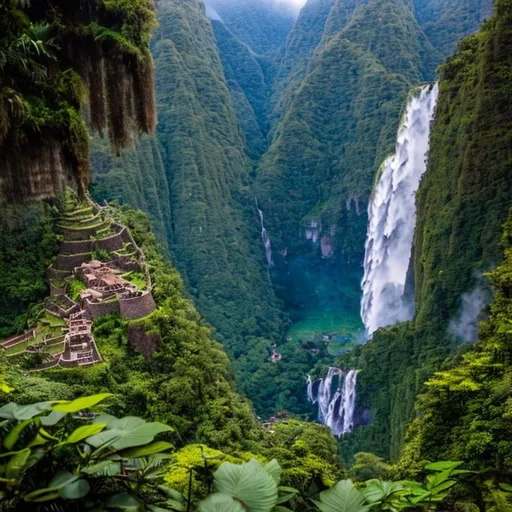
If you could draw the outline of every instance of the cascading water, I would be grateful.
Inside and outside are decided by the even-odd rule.
[[[349,370],[346,374],[340,369],[331,367],[328,371],[327,376],[322,379],[313,382],[310,376],[308,376],[307,392],[308,401],[318,404],[318,420],[329,427],[335,436],[340,437],[345,434],[351,432],[354,426],[354,419],[356,392],[356,386],[357,370]],[[336,376],[338,379],[338,386],[333,390],[333,381]]]
[[[269,236],[267,231],[264,225],[264,218],[263,213],[259,207],[258,202],[256,198],[256,204],[258,212],[260,217],[261,225],[261,235],[265,251],[267,263],[269,267],[273,267],[272,253],[271,244]]]
[[[410,260],[416,219],[415,195],[422,176],[426,169],[426,155],[429,145],[430,124],[433,116],[438,94],[438,83],[421,88],[420,95],[410,98],[403,121],[398,133],[395,154],[387,158],[382,166],[382,172],[375,188],[368,212],[369,220],[365,247],[364,274],[362,285],[363,295],[361,303],[361,316],[368,336],[381,327],[412,319],[414,312],[413,298],[404,296],[406,278]]]

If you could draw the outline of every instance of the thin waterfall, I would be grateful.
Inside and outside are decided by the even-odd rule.
[[[316,381],[312,381],[311,376],[308,376],[307,387],[307,393],[308,401],[318,404],[318,421],[329,427],[334,435],[339,437],[352,431],[354,426],[354,419],[356,396],[356,388],[357,370],[351,369],[345,374],[341,369],[330,367],[325,378]],[[336,386],[334,379],[338,378]]]
[[[257,199],[255,199],[258,212],[260,217],[261,225],[261,235],[264,247],[265,248],[266,260],[269,267],[273,266],[272,252],[270,239],[267,231],[264,225],[264,218],[263,213],[259,206]]]
[[[410,98],[397,138],[395,154],[387,158],[381,168],[381,174],[373,193],[368,212],[369,218],[365,247],[364,274],[362,285],[361,317],[369,337],[378,328],[413,319],[414,311],[413,298],[404,295],[407,274],[410,261],[416,218],[415,196],[422,176],[426,169],[426,156],[429,146],[430,125],[433,117],[438,94],[438,84],[422,87],[420,94]]]

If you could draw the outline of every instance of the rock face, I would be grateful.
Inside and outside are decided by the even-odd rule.
[[[154,351],[158,348],[161,342],[160,336],[155,334],[147,334],[144,329],[144,325],[134,324],[130,324],[128,327],[128,340],[133,347],[143,354],[146,360],[150,360]]]

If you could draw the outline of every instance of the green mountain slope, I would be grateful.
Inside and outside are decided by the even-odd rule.
[[[427,391],[419,398],[417,406],[419,414],[409,429],[407,442],[399,466],[402,471],[411,474],[421,465],[423,460],[434,460],[438,458],[454,460],[464,460],[469,468],[478,471],[476,489],[472,488],[473,500],[486,510],[507,510],[504,493],[500,493],[499,485],[512,479],[512,471],[510,426],[512,398],[511,378],[512,332],[510,325],[512,314],[512,295],[510,285],[512,277],[512,217],[508,218],[502,242],[505,249],[505,261],[488,275],[492,282],[495,298],[490,310],[489,320],[481,324],[478,344],[470,347],[463,356],[454,359],[449,368],[435,374],[427,383]],[[490,508],[501,504],[503,508]]]
[[[221,22],[217,20],[211,20],[222,63],[224,75],[229,88],[232,102],[238,118],[239,123],[244,135],[248,155],[256,160],[267,148],[266,136],[268,129],[266,106],[268,99],[269,89],[263,69],[257,57],[249,47],[241,41]]]
[[[285,43],[278,51],[273,68],[274,83],[272,101],[269,109],[274,111],[273,116],[274,123],[283,115],[287,101],[286,91],[292,92],[297,88],[305,74],[309,60],[321,39],[325,24],[333,5],[333,0],[314,0],[306,3],[300,13],[298,18]]]
[[[492,14],[493,0],[470,0],[462,2],[458,0],[413,0],[414,8],[418,21],[429,39],[436,49],[446,56],[452,54],[456,49],[458,41],[464,36],[477,30],[483,20],[489,18]]]
[[[366,227],[366,206],[377,168],[393,147],[401,107],[411,85],[431,77],[440,57],[428,42],[405,3],[381,0],[358,6],[350,17],[345,5],[344,18],[347,22],[341,31],[325,36],[308,65],[307,74],[293,94],[288,93],[286,114],[276,128],[273,143],[260,165],[257,190],[269,222],[269,234],[280,249],[297,250],[298,246],[304,246],[304,232],[311,222],[319,222],[322,227],[320,235],[328,237],[338,258],[349,260],[360,259],[363,250]],[[333,7],[333,17],[339,16],[340,6]]]
[[[153,229],[160,241],[166,246],[171,224],[170,204],[168,196],[168,183],[157,139],[153,137],[144,136],[135,143],[135,148],[121,151],[120,157],[114,157],[105,141],[97,137],[92,140],[90,152],[93,171],[91,187],[91,195],[99,202],[116,200],[121,204],[128,204],[149,213],[153,222]]]
[[[372,54],[339,35],[330,38],[323,48],[312,60],[309,74],[299,88],[271,147],[261,162],[256,189],[268,222],[269,233],[275,247],[281,249],[288,248],[289,254],[307,248],[315,253],[317,249],[306,238],[305,233],[312,220],[321,222],[323,229],[322,236],[331,233],[342,233],[344,238],[336,237],[335,250],[346,257],[359,256],[363,248],[366,219],[363,199],[360,206],[346,201],[350,198],[369,197],[375,167],[392,148],[398,123],[397,113],[409,87],[405,78],[388,72]]]
[[[216,11],[228,29],[238,38],[245,43],[258,55],[272,56],[284,42],[294,23],[296,14],[295,9],[285,2],[276,2],[272,0],[207,0],[205,3]]]
[[[497,4],[497,14],[478,34],[463,40],[457,53],[441,69],[440,92],[436,116],[432,128],[428,167],[418,193],[418,216],[413,259],[415,272],[417,313],[414,321],[376,332],[370,342],[361,351],[357,363],[361,369],[359,381],[361,405],[369,406],[373,412],[373,426],[358,429],[351,441],[353,450],[363,446],[372,448],[388,457],[397,458],[403,443],[405,426],[413,418],[415,397],[423,389],[422,384],[457,346],[449,328],[451,319],[457,318],[463,304],[462,294],[479,288],[484,284],[480,274],[492,268],[502,259],[502,250],[499,245],[501,226],[506,220],[512,196],[510,177],[511,160],[509,151],[512,114],[510,95],[512,21],[510,1],[502,1]]]

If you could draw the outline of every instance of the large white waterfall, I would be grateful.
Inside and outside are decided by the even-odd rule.
[[[266,258],[268,266],[270,267],[273,265],[272,254],[271,244],[269,236],[267,231],[264,225],[264,218],[262,210],[259,207],[258,201],[256,199],[256,204],[258,212],[260,217],[261,225],[261,234],[262,240],[265,250]]]
[[[310,402],[318,404],[318,420],[329,427],[334,435],[339,437],[352,431],[354,424],[354,418],[356,394],[356,386],[357,370],[350,370],[345,374],[341,369],[330,367],[326,377],[313,382],[310,376],[308,376],[307,395]]]
[[[404,296],[406,278],[410,260],[416,219],[415,195],[422,176],[426,169],[426,155],[429,145],[430,124],[433,116],[438,94],[438,84],[422,87],[420,94],[410,98],[397,138],[395,154],[387,158],[382,166],[379,180],[375,188],[369,208],[369,221],[365,246],[364,275],[362,283],[363,295],[361,305],[361,316],[369,337],[378,328],[409,320],[413,317],[414,309],[413,298]]]

